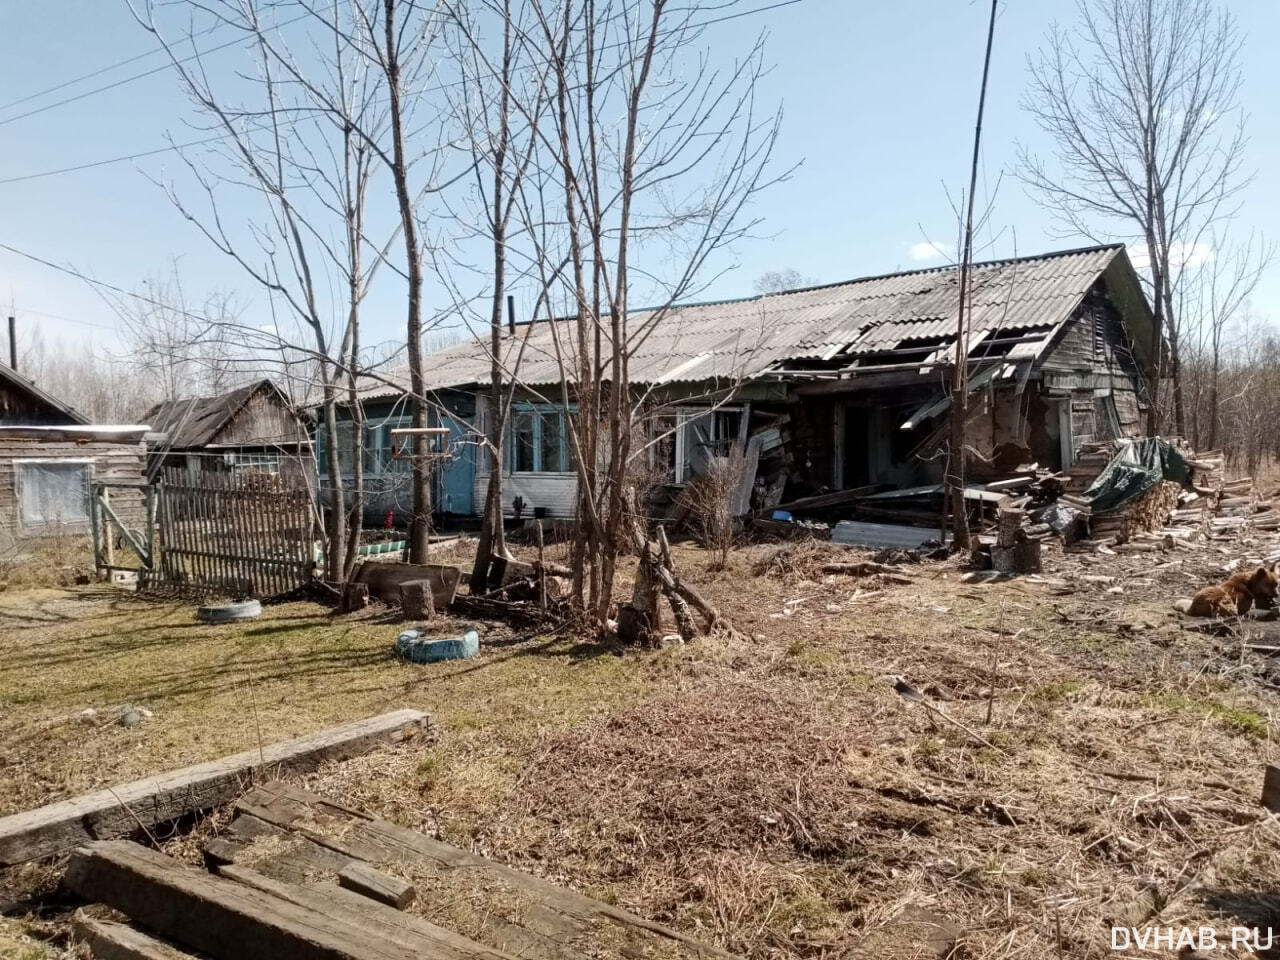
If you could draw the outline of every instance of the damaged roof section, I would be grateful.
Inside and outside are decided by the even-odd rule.
[[[739,300],[670,307],[639,344],[632,342],[628,369],[633,384],[656,384],[763,379],[821,379],[917,367],[923,372],[954,361],[959,293],[956,266],[866,278]],[[975,264],[967,353],[972,362],[1007,360],[1001,376],[1012,376],[1014,367],[1040,360],[1091,288],[1102,278],[1138,342],[1149,336],[1150,314],[1123,245],[1117,244]],[[562,368],[574,370],[573,322],[559,320],[522,325],[503,337],[503,366],[529,387],[559,384]],[[429,391],[488,382],[491,354],[483,338],[470,338],[432,356],[426,376]],[[400,394],[407,388],[407,375],[387,377],[364,391],[364,399]],[[635,331],[655,315],[652,310],[633,313],[630,327]]]
[[[848,374],[951,363],[954,359],[959,295],[959,271],[952,267],[916,273],[891,275],[786,295],[815,335],[797,340],[791,354],[770,366],[771,372],[799,375]],[[1041,356],[1089,290],[1118,257],[1128,261],[1123,246],[1113,245],[1048,255],[974,265],[967,355],[970,360],[1031,361]],[[818,313],[826,314],[827,323],[819,324]]]

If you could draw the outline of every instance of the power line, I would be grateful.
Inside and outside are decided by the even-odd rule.
[[[174,143],[170,145],[123,156],[110,157],[105,160],[92,160],[85,163],[53,170],[46,170],[40,173],[25,174],[0,180],[0,187],[7,183],[22,183],[28,180],[34,180],[66,173],[77,173],[81,170],[89,170],[101,166],[108,166],[112,164],[128,163],[129,160],[140,160],[144,157],[157,155],[176,150],[182,150],[187,147],[199,146],[203,143],[211,143],[217,140],[223,140],[227,134],[219,134],[214,137],[207,137],[202,140],[195,140],[184,143]],[[25,113],[0,120],[0,127],[13,122],[32,116],[82,100],[86,98],[121,86],[146,77],[150,77],[169,68],[171,64],[161,64],[160,66],[141,73],[137,73],[101,87],[97,87],[66,99],[53,102],[34,110],[29,110]],[[752,17],[756,14],[766,13],[796,4],[803,3],[804,0],[779,0],[773,3],[747,10],[740,10],[736,13],[730,13],[694,24],[689,24],[693,30],[719,23],[723,23],[744,17]],[[198,52],[178,61],[180,65],[209,54],[223,50],[230,46],[235,46],[243,41],[243,37],[236,40],[231,40],[217,46],[213,46],[203,52]],[[86,77],[79,78],[75,81],[67,81],[40,93],[34,93],[20,100],[16,100],[0,107],[0,111],[20,103],[59,89],[96,74],[86,74]],[[308,13],[287,20],[270,29],[280,29],[307,17]],[[100,69],[95,73],[102,73],[128,63],[133,60],[125,60],[118,64]],[[451,82],[435,88],[436,92],[452,86],[460,86],[461,81]],[[141,54],[131,59],[136,60],[156,53],[155,49],[149,54]]]
[[[219,134],[204,138],[167,146],[128,155],[83,163],[78,165],[8,178],[0,180],[0,185],[4,185],[22,182],[125,162],[205,144],[225,139],[226,134]]]
[[[146,59],[164,51],[164,47],[157,47],[67,80],[50,87],[34,92],[0,105],[0,112],[6,111],[13,107],[39,98],[115,70],[141,60]],[[215,31],[222,24],[216,24],[195,36],[204,36]]]
[[[2,126],[80,101],[92,96],[165,71],[175,64],[165,63],[159,66],[83,92],[1,120],[0,126]],[[188,56],[177,60],[176,65],[185,64],[211,54],[245,42],[245,37],[238,37],[202,51],[197,51]],[[278,30],[305,19],[310,14],[302,14],[274,26],[268,29]]]
[[[173,305],[92,277],[73,267],[62,265],[4,243],[0,241],[0,249],[54,270],[71,276],[93,286],[98,287],[168,310],[185,317],[207,323],[212,323],[207,317],[190,313]]]

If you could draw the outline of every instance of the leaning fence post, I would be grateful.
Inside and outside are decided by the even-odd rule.
[[[102,510],[104,549],[106,560],[106,564],[110,569],[114,569],[114,546],[111,531],[108,510]],[[109,508],[109,489],[104,485],[101,489],[100,497],[103,506]]]
[[[100,576],[104,560],[102,548],[101,513],[98,503],[98,498],[100,494],[100,488],[98,484],[91,484],[90,515],[90,522],[94,553],[95,573]]]

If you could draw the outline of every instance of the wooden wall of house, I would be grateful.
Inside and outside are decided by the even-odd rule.
[[[1115,422],[1119,424],[1118,436],[1138,436],[1144,432],[1143,382],[1119,312],[1108,295],[1101,280],[1086,296],[1074,315],[1065,326],[1044,362],[1041,375],[1050,395],[1070,399],[1073,441],[1077,444],[1116,438]]]
[[[20,506],[21,460],[92,460],[92,479],[136,483],[143,481],[146,458],[145,444],[102,441],[52,441],[32,439],[0,438],[0,531],[15,538],[48,536],[59,530],[22,523]],[[111,505],[124,521],[133,526],[141,526],[145,517],[142,492],[135,490],[111,490]],[[65,533],[89,534],[89,525],[85,523],[67,524]]]
[[[27,392],[15,387],[7,381],[0,379],[0,425],[69,425],[76,422],[64,413],[33,397]]]
[[[307,438],[309,432],[292,410],[287,407],[273,391],[262,390],[253,395],[212,441],[218,446],[238,446],[249,447],[296,443]]]

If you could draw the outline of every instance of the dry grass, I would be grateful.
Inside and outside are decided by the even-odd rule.
[[[6,531],[0,531],[0,591],[50,587],[69,587],[80,577],[88,576],[94,569],[92,539],[86,535],[66,534],[31,540],[16,538]]]
[[[1167,599],[1227,557],[1049,557],[1067,579],[965,585],[950,564],[921,564],[911,585],[878,588],[817,572],[830,546],[797,544],[736,552],[725,571],[710,572],[703,552],[678,546],[678,567],[751,639],[716,637],[680,648],[616,657],[569,640],[516,638],[496,628],[479,661],[413,668],[389,657],[396,626],[369,618],[330,618],[307,604],[273,608],[256,625],[197,628],[185,607],[144,605],[107,593],[0,595],[0,732],[6,743],[0,806],[9,811],[117,779],[239,750],[255,742],[253,711],[270,739],[386,708],[416,705],[434,714],[437,738],[335,765],[307,779],[318,791],[630,908],[752,958],[910,956],[920,948],[918,917],[935,917],[960,933],[967,958],[1108,956],[1111,924],[1265,924],[1279,919],[1280,829],[1255,804],[1263,763],[1274,758],[1275,691],[1260,680],[1268,665],[1240,654],[1239,642],[1185,631],[1167,614]],[[143,702],[157,717],[139,728],[85,727],[74,719],[80,708]],[[898,698],[886,677],[901,673],[992,746]],[[1108,570],[1117,581],[1083,581]]]

